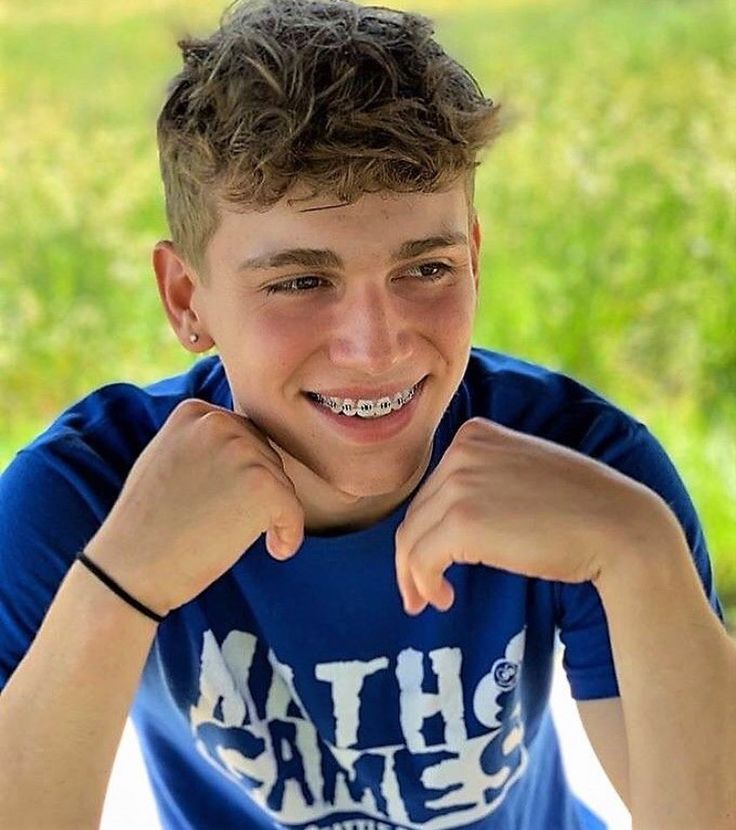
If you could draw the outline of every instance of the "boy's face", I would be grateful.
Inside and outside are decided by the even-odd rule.
[[[433,434],[459,384],[467,364],[477,301],[479,226],[469,218],[465,189],[461,181],[451,191],[429,194],[368,194],[352,205],[340,205],[330,196],[294,203],[292,192],[266,212],[223,212],[222,221],[207,250],[208,280],[194,280],[189,305],[198,319],[191,327],[216,344],[228,377],[236,411],[252,419],[272,440],[296,486],[346,505],[366,498],[393,508],[419,482],[429,463]],[[408,406],[384,418],[368,419],[334,414],[307,395],[314,392],[339,398],[376,400],[410,388],[422,380],[422,387]]]

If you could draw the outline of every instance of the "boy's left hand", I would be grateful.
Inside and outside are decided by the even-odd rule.
[[[625,546],[641,544],[666,517],[667,505],[653,490],[596,460],[548,440],[518,432],[478,416],[462,424],[440,462],[414,498],[396,534],[396,568],[399,589],[407,612],[418,615],[429,602],[439,610],[448,610],[454,600],[454,589],[442,574],[453,562],[487,565],[530,577],[566,582],[597,581],[609,558]]]

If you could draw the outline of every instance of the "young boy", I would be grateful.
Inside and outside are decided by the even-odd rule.
[[[110,769],[129,709],[137,727],[164,828],[520,828],[554,830],[601,826],[567,788],[548,705],[556,630],[565,645],[565,665],[587,734],[640,828],[733,828],[736,656],[725,632],[700,522],[676,469],[647,427],[571,377],[470,344],[479,287],[480,226],[472,204],[477,153],[500,133],[500,109],[435,42],[426,18],[342,1],[274,0],[234,6],[211,38],[181,42],[185,66],[172,83],[157,128],[171,239],[155,245],[153,263],[164,310],[184,347],[196,353],[218,348],[187,372],[143,388],[123,382],[102,387],[71,407],[10,463],[0,486],[0,827],[92,828],[99,820]]]

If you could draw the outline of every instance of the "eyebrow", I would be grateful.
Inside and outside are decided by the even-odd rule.
[[[344,268],[344,262],[336,252],[328,249],[291,248],[267,253],[243,261],[238,267],[237,271],[260,271],[295,265],[315,269]],[[396,262],[413,258],[432,250],[469,244],[467,236],[461,232],[448,232],[421,239],[406,241],[390,255],[391,261]]]

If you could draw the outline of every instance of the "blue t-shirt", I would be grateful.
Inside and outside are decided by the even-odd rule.
[[[618,690],[605,615],[593,584],[565,584],[530,578],[480,565],[453,565],[446,573],[456,597],[448,613],[429,607],[415,618],[403,612],[394,569],[394,535],[412,497],[386,517],[364,530],[336,536],[307,535],[297,555],[283,563],[266,554],[263,535],[231,569],[190,602],[171,612],[159,627],[131,710],[164,827],[204,829],[293,827],[314,830],[372,830],[470,828],[489,830],[573,830],[604,827],[569,791],[548,706],[556,631],[564,646],[564,665],[576,700],[616,697]],[[232,398],[220,359],[213,355],[197,362],[189,371],[142,388],[124,382],[105,386],[67,409],[44,433],[19,452],[0,478],[0,689],[26,652],[68,568],[108,514],[133,463],[180,400],[194,397],[231,409]],[[562,373],[497,352],[474,347],[462,382],[434,434],[432,460],[424,478],[435,468],[460,425],[475,415],[553,441],[599,460],[656,491],[669,504],[684,529],[705,592],[715,613],[723,620],[700,522],[682,481],[661,445],[645,426],[595,392]]]

